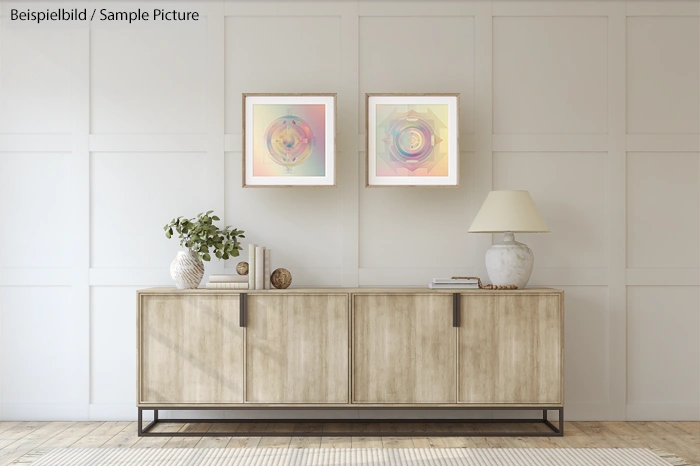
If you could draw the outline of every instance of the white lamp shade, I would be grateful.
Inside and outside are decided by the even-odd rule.
[[[478,233],[515,232],[531,233],[540,232],[549,232],[549,229],[528,191],[491,191],[486,199],[469,229],[469,232]]]

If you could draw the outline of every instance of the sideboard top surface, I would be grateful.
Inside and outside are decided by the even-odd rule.
[[[384,294],[388,293],[450,294],[456,293],[463,294],[485,295],[558,294],[563,294],[563,290],[552,288],[527,288],[519,290],[496,290],[474,289],[446,289],[436,290],[427,288],[405,287],[368,287],[354,288],[346,287],[297,288],[262,290],[253,290],[239,289],[221,290],[201,288],[195,289],[181,290],[171,287],[156,287],[138,290],[138,294],[184,294],[238,295],[242,293],[253,294],[284,294],[297,293],[302,294],[306,293],[331,294],[335,293],[342,294],[370,294],[379,293]]]

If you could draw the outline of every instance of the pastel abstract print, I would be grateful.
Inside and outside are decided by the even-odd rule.
[[[326,104],[253,104],[253,177],[322,177],[326,175]]]
[[[376,104],[376,175],[384,177],[446,177],[449,173],[449,133],[448,120],[449,106],[445,104]]]

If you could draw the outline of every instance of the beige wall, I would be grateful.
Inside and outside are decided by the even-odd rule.
[[[0,418],[116,419],[134,417],[134,289],[171,283],[167,270],[178,246],[162,236],[161,226],[171,218],[214,208],[227,223],[246,230],[250,240],[274,248],[274,266],[290,268],[296,285],[424,285],[432,277],[459,273],[486,276],[482,259],[493,238],[466,232],[489,189],[529,189],[551,228],[550,235],[520,235],[537,255],[531,283],[566,289],[566,409],[570,419],[700,419],[700,90],[699,1],[327,1],[216,1],[196,3],[207,19],[196,26],[86,29],[11,28],[0,23],[0,255]],[[241,92],[338,92],[338,187],[334,189],[241,189]],[[364,92],[459,92],[461,96],[461,187],[453,189],[364,189]],[[233,271],[236,262],[207,264],[207,273]]]

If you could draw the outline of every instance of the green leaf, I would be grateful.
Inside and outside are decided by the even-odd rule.
[[[205,261],[210,261],[211,259],[210,255],[208,253],[204,253],[202,259]]]
[[[212,219],[215,221],[219,221],[220,219],[219,217],[214,215],[213,217],[212,215]]]

